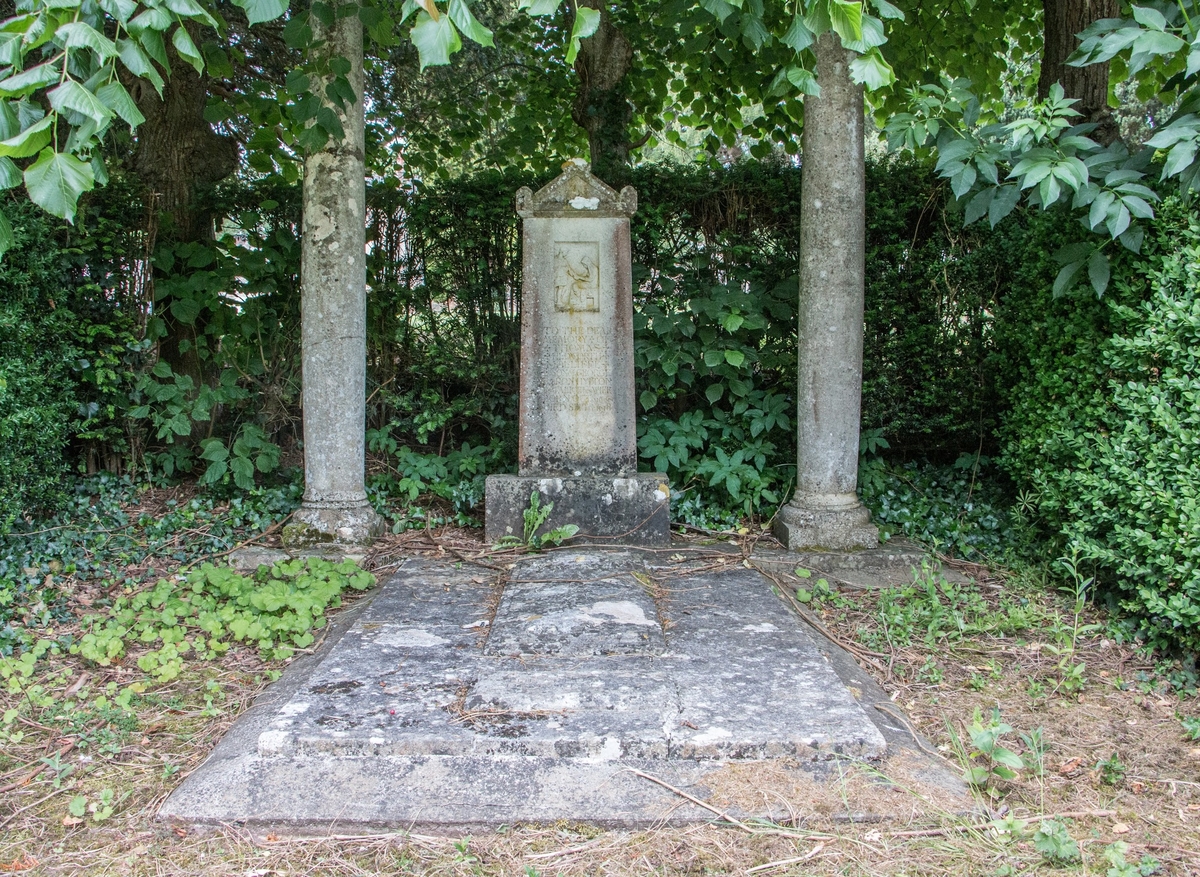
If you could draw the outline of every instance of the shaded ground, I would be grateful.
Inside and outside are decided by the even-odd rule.
[[[234,825],[210,837],[170,829],[152,821],[157,807],[182,776],[202,762],[213,743],[261,688],[272,670],[248,650],[234,650],[217,664],[189,665],[183,677],[132,698],[130,714],[111,701],[122,686],[142,676],[131,660],[112,668],[89,667],[69,656],[46,656],[28,679],[5,682],[0,744],[0,871],[39,874],[452,874],[964,874],[1014,874],[1029,870],[1106,874],[1200,874],[1200,741],[1189,740],[1182,719],[1200,719],[1200,699],[1176,693],[1151,663],[1109,636],[1089,610],[1077,620],[1073,598],[1045,594],[1044,584],[1000,577],[970,566],[978,585],[952,586],[931,570],[912,587],[880,592],[780,574],[782,589],[802,588],[798,610],[849,648],[944,757],[955,763],[987,768],[991,765],[969,733],[975,712],[997,734],[993,711],[1014,730],[999,733],[999,743],[1023,757],[1023,765],[1011,781],[987,770],[976,817],[943,813],[904,790],[903,776],[888,790],[849,764],[830,797],[753,765],[733,768],[718,794],[731,803],[758,795],[788,802],[791,825],[718,825],[630,833],[573,825],[523,827],[465,839],[400,835],[255,841]],[[406,534],[383,541],[364,562],[383,574],[410,553],[507,565],[509,555],[488,553],[471,532],[442,530]],[[907,803],[890,808],[904,817],[879,825],[847,823],[840,815],[881,794]],[[754,537],[744,535],[711,556],[714,566],[744,561]],[[1042,820],[1057,815],[1062,833]],[[712,541],[696,533],[692,546]]]

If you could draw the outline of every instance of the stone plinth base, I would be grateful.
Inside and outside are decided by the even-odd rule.
[[[524,538],[525,512],[530,506],[531,494],[539,492],[541,507],[553,502],[554,507],[544,524],[536,530],[539,535],[563,525],[574,524],[580,528],[575,540],[617,545],[666,546],[669,542],[669,487],[665,475],[660,473],[641,473],[625,477],[599,475],[570,477],[501,475],[486,478],[485,539],[494,543],[506,537]]]
[[[843,509],[832,510],[803,508],[789,503],[781,509],[775,521],[773,534],[790,550],[831,550],[840,551],[878,548],[879,543],[878,528],[870,523],[869,511],[861,504]]]
[[[328,545],[360,545],[368,543],[385,532],[386,524],[367,501],[360,504],[310,503],[306,502],[294,514],[291,522],[283,528],[282,541],[287,549],[305,549]]]

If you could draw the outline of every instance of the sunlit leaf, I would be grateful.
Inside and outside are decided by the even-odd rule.
[[[73,155],[55,152],[48,148],[43,150],[36,161],[24,173],[25,184],[31,200],[50,213],[73,223],[79,197],[94,187],[94,179],[91,167]]]

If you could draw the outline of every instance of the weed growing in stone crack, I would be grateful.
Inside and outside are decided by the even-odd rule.
[[[529,505],[523,512],[523,537],[519,540],[512,536],[503,537],[497,545],[502,546],[524,546],[533,551],[538,551],[547,544],[559,545],[579,532],[579,527],[574,524],[567,524],[552,529],[541,535],[536,532],[545,524],[554,508],[553,501],[542,505],[539,491],[531,492]]]

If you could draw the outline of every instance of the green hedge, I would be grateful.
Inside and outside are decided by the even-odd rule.
[[[1118,263],[1108,295],[1102,301],[1085,292],[1051,303],[1048,296],[1013,304],[1016,314],[1041,306],[1041,315],[1026,322],[1027,364],[1022,378],[1007,391],[1012,405],[1003,425],[1004,451],[1001,461],[1022,492],[1022,500],[1055,551],[1075,556],[1095,575],[1096,583],[1137,619],[1143,636],[1155,646],[1200,650],[1200,413],[1200,219],[1177,203],[1167,202],[1139,257],[1124,257]]]
[[[4,208],[14,220],[15,244],[0,262],[0,427],[0,533],[26,513],[54,509],[64,498],[64,478],[74,464],[95,467],[108,451],[119,450],[123,430],[117,420],[125,398],[125,377],[133,340],[126,317],[111,306],[95,276],[99,261],[89,264],[64,227],[27,203],[11,202]]]

